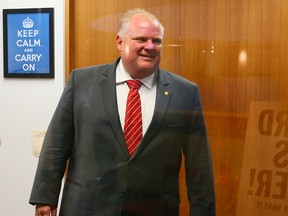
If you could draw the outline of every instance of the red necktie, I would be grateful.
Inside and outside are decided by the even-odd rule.
[[[127,100],[126,109],[125,121],[124,126],[124,134],[126,141],[129,154],[130,154],[131,157],[137,148],[142,138],[142,120],[141,103],[140,96],[138,90],[141,86],[142,85],[141,81],[137,80],[128,80],[126,82],[130,89]]]

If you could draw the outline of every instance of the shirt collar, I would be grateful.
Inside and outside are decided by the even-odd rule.
[[[116,84],[124,83],[126,80],[130,80],[133,79],[128,73],[125,69],[123,65],[122,60],[120,60],[117,66],[116,73]],[[149,76],[142,79],[139,79],[147,88],[152,89],[153,85],[157,84],[156,83],[156,74],[154,73]]]

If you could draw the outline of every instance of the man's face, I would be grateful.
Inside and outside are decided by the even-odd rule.
[[[124,67],[130,75],[134,78],[140,79],[148,76],[155,72],[159,65],[160,64],[161,54],[162,37],[159,23],[148,18],[140,14],[132,16],[130,24],[129,29],[125,35],[121,39],[118,34],[116,39],[117,47],[121,54],[122,60]]]

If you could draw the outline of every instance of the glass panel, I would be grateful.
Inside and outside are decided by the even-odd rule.
[[[287,76],[288,26],[287,20],[288,6],[287,1],[269,1],[265,0],[247,1],[213,0],[215,1],[181,1],[180,8],[180,35],[181,39],[180,56],[180,74],[199,84],[212,148],[217,204],[217,215],[254,215],[286,215],[288,211],[288,195],[287,191],[288,169],[288,108],[286,103],[287,95]]]
[[[284,0],[245,0],[241,1],[233,0],[184,0],[156,1],[152,0],[134,1],[118,0],[116,5],[113,0],[99,1],[87,1],[84,5],[82,0],[70,1],[70,22],[69,39],[70,43],[69,62],[68,69],[110,62],[114,61],[118,55],[114,41],[120,15],[129,8],[142,7],[155,14],[162,22],[166,30],[165,35],[161,67],[178,74],[198,84],[200,88],[212,153],[215,176],[215,183],[217,206],[217,215],[230,216],[235,215],[239,216],[288,215],[288,109],[286,100],[288,95],[288,60],[288,1]],[[182,168],[180,180],[181,184],[180,189],[181,193],[180,216],[188,215],[188,205],[185,186],[184,173]]]

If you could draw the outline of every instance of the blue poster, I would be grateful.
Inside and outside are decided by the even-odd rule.
[[[50,75],[54,70],[52,62],[54,63],[53,58],[51,46],[53,46],[53,36],[51,39],[51,14],[48,12],[29,12],[25,13],[22,9],[22,13],[7,13],[6,16],[6,53],[6,75],[17,76],[17,74],[27,74]]]

